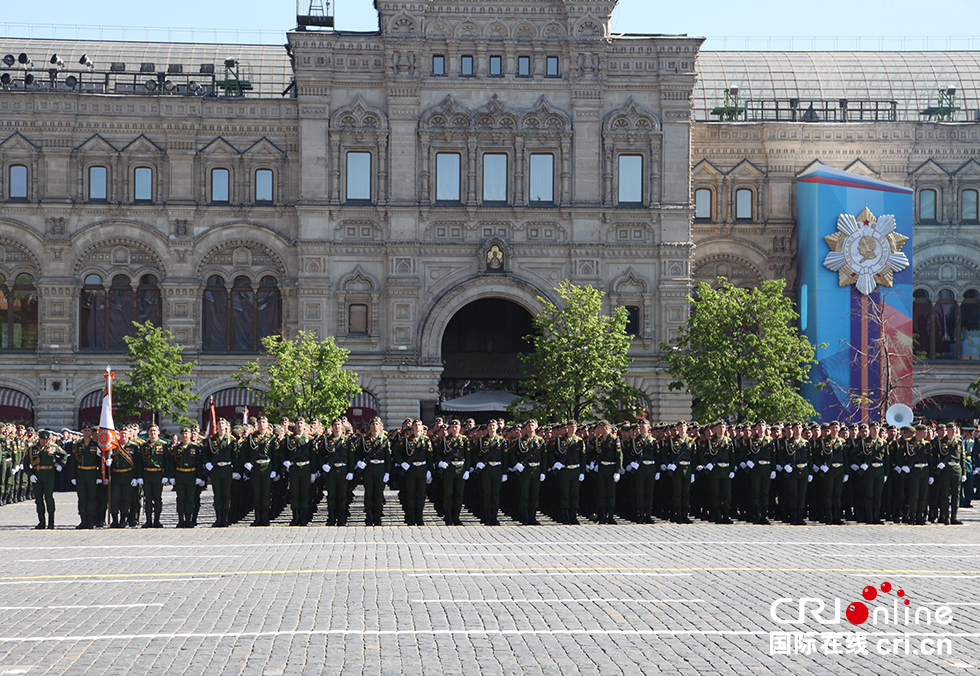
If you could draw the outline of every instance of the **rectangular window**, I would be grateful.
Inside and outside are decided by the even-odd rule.
[[[554,78],[560,77],[559,61],[559,57],[555,56],[548,56],[546,62],[547,66],[546,73],[547,77]]]
[[[134,174],[134,201],[148,202],[152,201],[153,197],[152,175],[153,175],[152,169],[147,167],[140,167],[135,169]]]
[[[433,57],[432,72],[433,76],[446,76],[446,63],[445,56],[441,55],[434,55]]]
[[[530,56],[518,56],[518,77],[531,77],[531,60]]]
[[[980,195],[977,190],[964,190],[961,196],[961,220],[965,222],[978,222],[978,195]]]
[[[502,64],[502,57],[497,55],[492,55],[489,59],[489,75],[492,77],[500,77],[503,75]]]
[[[736,220],[751,220],[753,217],[753,194],[751,190],[745,189],[736,190],[736,197],[735,214]]]
[[[89,200],[94,201],[105,201],[107,198],[107,168],[102,166],[94,166],[89,168]]]
[[[928,189],[919,191],[919,222],[935,222],[937,218],[936,203],[936,191],[931,189]]]
[[[554,203],[554,157],[550,154],[531,154],[530,159],[530,182],[529,201],[539,203]]]
[[[436,158],[436,202],[460,202],[460,167],[461,155],[454,153],[437,153]]]
[[[230,174],[228,169],[222,168],[214,168],[211,173],[211,202],[216,203],[225,203],[229,202],[229,180]]]
[[[365,152],[347,152],[346,199],[352,201],[370,201],[372,197],[371,184],[371,166],[372,160],[371,153]]]
[[[273,201],[273,171],[269,169],[258,169],[255,174],[255,202],[264,202],[268,203]]]
[[[26,200],[28,196],[28,170],[26,166],[22,165],[12,165],[9,169],[9,189],[8,198],[15,199]]]
[[[619,204],[641,204],[643,197],[642,185],[643,165],[643,158],[639,155],[619,155],[619,195],[618,200]]]
[[[465,77],[470,77],[474,75],[474,60],[473,56],[467,55],[461,56],[461,75]]]
[[[626,306],[627,314],[627,320],[626,333],[638,338],[640,335],[640,312],[638,306]]]
[[[695,191],[695,219],[700,220],[711,220],[712,216],[712,192],[708,189],[699,189]]]
[[[349,334],[368,335],[368,309],[367,305],[361,304],[353,304],[349,306]]]
[[[505,203],[507,199],[507,174],[508,156],[504,154],[488,154],[483,155],[483,201]]]

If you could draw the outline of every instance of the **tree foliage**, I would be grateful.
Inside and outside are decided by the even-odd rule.
[[[669,366],[668,371],[676,380],[669,385],[672,390],[686,389],[695,399],[694,418],[702,423],[725,417],[739,421],[764,418],[804,420],[816,416],[816,410],[799,394],[798,385],[808,381],[810,368],[815,364],[815,346],[797,329],[799,317],[790,298],[785,295],[785,280],[771,280],[752,290],[737,288],[724,278],[718,278],[718,289],[706,283],[700,284],[693,299],[691,316],[672,343],[660,345]]]
[[[968,395],[965,399],[965,405],[978,409],[980,412],[980,376],[978,376],[968,388]]]
[[[170,418],[181,425],[194,422],[186,416],[188,405],[199,397],[191,391],[192,384],[189,378],[197,362],[183,362],[182,349],[171,332],[148,322],[142,324],[134,322],[135,334],[124,338],[128,350],[126,360],[129,366],[128,381],[117,384],[113,390],[114,400],[119,412],[119,419],[139,416],[142,411],[152,411],[155,415],[155,421],[159,423],[162,418]]]
[[[602,313],[603,293],[591,286],[577,286],[566,280],[555,289],[563,304],[561,308],[539,297],[543,309],[533,320],[535,333],[524,338],[534,346],[532,352],[522,357],[524,374],[524,395],[512,404],[509,412],[517,419],[538,418],[544,420],[576,419],[582,420],[605,416],[619,418],[621,405],[635,404],[641,407],[649,401],[644,394],[626,383],[624,376],[632,360],[628,356],[631,337],[626,331],[628,316],[625,308],[618,308],[611,316]]]
[[[252,390],[268,417],[317,418],[328,421],[341,414],[348,408],[352,398],[362,390],[357,383],[358,375],[343,368],[350,352],[335,344],[333,337],[320,339],[314,331],[300,331],[293,340],[278,335],[262,338],[264,355],[255,361],[242,365],[235,377],[240,386]]]

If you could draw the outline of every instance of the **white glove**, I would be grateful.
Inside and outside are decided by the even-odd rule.
[[[162,485],[169,485],[170,481],[170,479],[166,477],[163,477],[162,480]]]
[[[812,469],[815,473],[819,468],[817,465],[813,465],[812,468]]]
[[[444,470],[448,468],[448,464],[444,461],[439,461],[438,465],[439,468]]]
[[[745,463],[744,461],[739,463],[739,467],[743,469],[747,468],[746,467],[746,461]]]
[[[522,463],[518,463],[515,465],[515,469],[519,472],[523,472],[525,468],[523,464]]]
[[[843,482],[847,482],[849,478],[849,475],[847,474],[845,474],[843,478]]]
[[[974,475],[980,475],[980,468],[975,468],[973,472]]]
[[[696,467],[696,471],[700,472],[701,471],[705,468],[704,467],[703,465],[697,465]]]
[[[671,471],[675,471],[677,468],[676,464],[672,463],[667,466],[667,468]]]
[[[36,475],[31,475],[30,478],[30,483],[37,483],[37,479],[38,480]]]
[[[63,470],[63,466],[59,464],[56,464],[55,467],[57,472],[61,472]]]
[[[614,473],[613,476],[614,483],[618,483],[618,482],[620,479],[620,474],[618,473]]]
[[[352,481],[354,478],[354,474],[349,472],[346,476],[346,480],[348,481]]]
[[[404,471],[409,471],[409,470],[411,466],[407,462],[403,462],[401,465],[401,466]]]
[[[869,467],[867,464],[868,463],[863,463],[860,465],[860,469],[863,471],[867,471]]]
[[[283,467],[288,471],[292,465],[291,461],[286,460],[284,461],[283,462]]]
[[[896,466],[893,470],[897,473],[902,473],[903,469],[901,466]]]
[[[939,462],[937,465],[937,469],[940,470],[942,470],[945,466],[946,465],[942,462]]]
[[[102,485],[103,483],[102,479],[97,479],[96,482],[97,485]]]
[[[961,483],[965,483],[967,479],[967,477],[968,476],[964,475],[962,476],[961,477]]]
[[[886,483],[888,479],[888,477],[886,474],[883,478],[883,483]]]
[[[208,461],[205,465],[205,467],[207,471],[212,471],[213,467],[213,464],[209,462]]]
[[[111,467],[112,463],[112,458],[110,458],[106,460],[105,464],[107,467]]]
[[[746,466],[750,469],[754,468],[755,464],[753,461],[750,460],[746,462],[745,465]]]
[[[660,472],[656,472],[655,475],[655,481],[659,481],[661,474]]]
[[[72,485],[75,486],[77,485],[77,481],[76,479],[72,479],[71,482]]]
[[[662,464],[660,465],[660,469],[661,471],[665,471],[668,469],[669,465]]]
[[[136,480],[139,485],[143,485],[144,483],[144,479],[140,478]]]
[[[200,487],[205,487],[206,483],[203,479],[197,478],[195,481],[196,485]]]
[[[363,470],[365,469],[367,465],[364,461],[358,461],[356,465],[357,469]]]
[[[729,473],[729,477],[730,479],[734,479],[735,474],[733,470],[732,472]]]
[[[935,481],[934,477],[929,477],[928,482],[929,485],[933,485],[934,481]]]
[[[17,474],[20,470],[20,468],[15,466],[12,470],[12,475],[15,474]]]
[[[501,479],[502,483],[507,481],[508,480],[508,476],[507,474],[503,474]]]
[[[638,470],[640,466],[637,462],[634,461],[634,462],[630,464],[634,471]]]
[[[697,475],[693,474],[690,476],[690,480],[692,484],[695,482],[696,476]]]
[[[97,449],[96,452],[97,457],[102,457],[103,453],[102,453],[101,449]]]
[[[828,473],[829,471],[829,467],[825,464],[823,465],[821,465],[820,470],[825,473]]]
[[[310,482],[311,484],[315,483],[317,479],[317,475],[316,474],[312,474],[310,478]]]
[[[776,478],[776,472],[774,471],[773,470],[770,474],[770,479],[773,480]]]
[[[790,464],[786,464],[783,469],[787,473],[791,473],[793,469],[793,468]]]
[[[813,475],[808,475],[808,483],[811,483],[813,479]]]
[[[168,481],[169,485],[174,486],[175,486],[175,478],[170,478]]]
[[[138,485],[138,481],[136,479],[132,479],[130,483],[132,487],[136,487]]]
[[[253,468],[253,464],[249,462],[246,462],[244,465],[245,469],[250,472]]]
[[[558,462],[556,462],[553,467],[554,470],[561,470],[564,466],[562,463]]]
[[[905,465],[907,466],[903,466],[902,470],[907,474],[911,471],[909,466]]]
[[[580,473],[578,478],[579,482],[583,482],[585,478],[585,474],[584,473]]]
[[[713,463],[708,463],[705,467],[709,472],[712,471],[714,466]]]
[[[326,463],[322,465],[322,469],[324,473],[328,473],[332,470],[330,465]]]
[[[850,467],[852,471],[857,471],[858,467],[856,464],[851,464]]]
[[[463,480],[466,481],[468,480],[470,475],[469,471],[464,471],[463,476]]]
[[[238,472],[233,472],[232,475],[232,479],[235,480],[241,480],[241,474],[237,473]]]
[[[274,471],[273,470],[270,474],[270,478],[273,480],[277,480],[279,478],[277,473]]]
[[[432,480],[432,476],[431,471],[427,471],[426,474],[426,482],[427,484],[431,484]],[[504,475],[503,479],[506,480],[506,475]]]
[[[480,470],[484,469],[486,465],[482,462],[478,462],[476,465],[476,469]]]
[[[543,472],[539,476],[539,481],[542,482],[545,480],[546,476]]]
[[[387,484],[390,478],[390,477],[389,473],[386,472],[383,477],[383,483]]]

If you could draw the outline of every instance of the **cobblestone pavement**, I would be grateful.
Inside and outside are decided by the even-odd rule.
[[[980,509],[962,510],[966,526],[858,526],[653,525],[509,527],[404,527],[389,513],[386,527],[305,527],[76,531],[73,495],[58,495],[59,529],[36,532],[33,502],[0,508],[0,674],[79,674],[160,675],[245,674],[284,676],[315,674],[744,674],[980,674]],[[952,623],[852,625],[842,615],[866,585],[894,584],[892,591],[866,603],[871,610],[893,607],[901,587],[913,611],[950,605]],[[799,596],[841,601],[841,625],[779,625],[769,616],[772,602],[784,597],[794,600],[778,612],[783,619],[796,615]],[[815,635],[815,654],[770,655],[774,631],[860,633],[860,638],[840,639],[839,655],[833,639]],[[949,638],[952,654],[923,655],[940,638]],[[173,514],[173,493],[166,494],[165,514]],[[791,636],[791,650],[808,642]],[[878,655],[881,645],[900,654]]]

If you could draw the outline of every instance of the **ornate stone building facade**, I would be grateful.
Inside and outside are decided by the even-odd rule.
[[[56,52],[68,66],[27,85],[23,65],[5,68],[11,79],[0,90],[0,386],[16,392],[0,404],[32,407],[41,425],[72,424],[91,406],[107,362],[119,367],[124,328],[131,319],[162,321],[198,362],[197,392],[204,397],[234,388],[233,370],[255,354],[262,335],[306,329],[337,337],[370,397],[360,400],[394,424],[408,416],[431,417],[447,382],[491,381],[508,357],[491,323],[459,327],[460,318],[489,300],[495,313],[534,313],[563,278],[606,290],[609,307],[628,307],[634,333],[632,381],[652,396],[655,418],[674,419],[690,413],[688,398],[670,391],[657,348],[684,323],[691,284],[723,275],[747,286],[772,277],[795,277],[795,176],[815,160],[928,190],[916,233],[915,263],[926,349],[936,359],[919,367],[924,396],[961,396],[976,373],[973,320],[980,283],[980,229],[971,190],[980,189],[980,124],[893,120],[821,122],[811,116],[720,122],[709,113],[724,87],[775,89],[743,67],[754,55],[699,52],[700,38],[609,34],[609,18],[617,0],[378,0],[379,32],[293,31],[283,47],[0,39],[1,54],[26,54],[43,65]],[[248,84],[237,97],[221,96],[231,80]],[[84,53],[96,68],[75,70]],[[804,83],[784,96],[799,103]]]

